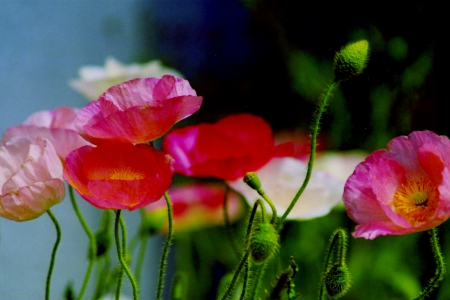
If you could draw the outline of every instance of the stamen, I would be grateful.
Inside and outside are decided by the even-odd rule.
[[[416,225],[424,222],[433,215],[438,205],[439,197],[439,192],[436,185],[427,177],[421,177],[423,178],[411,179],[409,180],[397,189],[392,202],[392,209],[401,215],[411,224],[415,226]]]

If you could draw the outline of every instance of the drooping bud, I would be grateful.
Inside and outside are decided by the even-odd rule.
[[[350,43],[343,47],[340,51],[336,53],[334,61],[334,68],[335,82],[343,81],[348,79],[354,76],[361,74],[366,67],[369,55],[369,44],[367,40],[362,40],[352,43]]]
[[[243,179],[243,180],[248,186],[257,191],[259,191],[261,188],[261,183],[259,178],[258,177],[256,172],[250,172],[246,173]]]
[[[267,223],[259,223],[253,231],[250,237],[250,251],[252,259],[256,263],[262,263],[270,259],[278,252],[279,248],[279,235],[273,224]]]
[[[350,287],[351,283],[350,275],[347,266],[344,264],[340,264],[336,263],[329,269],[325,276],[324,281],[325,287],[328,294],[331,298],[338,298],[342,296],[347,292]]]

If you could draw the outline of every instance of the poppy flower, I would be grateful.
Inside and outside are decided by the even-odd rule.
[[[290,204],[302,184],[306,174],[307,167],[306,163],[297,158],[289,157],[275,157],[262,167],[256,171],[261,182],[262,187],[265,192],[273,202],[279,215],[282,216]],[[309,183],[293,209],[288,216],[288,219],[310,219],[325,215],[335,206],[342,201],[342,194],[344,182],[339,179],[332,176],[326,172],[313,170]],[[235,190],[243,195],[249,204],[252,205],[261,197],[257,192],[245,184],[241,178],[233,181],[229,181],[226,183]],[[270,211],[269,205],[267,210]]]
[[[68,182],[83,198],[96,207],[104,209],[122,209],[135,210],[159,199],[170,186],[173,173],[172,158],[168,155],[146,144],[135,145],[123,143],[106,142],[96,147],[85,146],[71,152],[66,158],[66,164],[64,170],[64,177]]]
[[[41,137],[49,140],[55,148],[57,153],[62,160],[64,160],[68,153],[80,147],[91,144],[81,137],[75,129],[74,122],[79,109],[64,107],[60,107],[54,110],[40,111],[33,114],[20,125],[11,127],[6,130],[2,137],[2,143],[4,144],[12,138],[20,136],[29,137],[34,140],[38,137]]]
[[[97,144],[107,141],[113,141],[137,144],[150,142],[160,137],[170,130],[175,123],[191,115],[201,107],[202,97],[198,97],[187,81],[167,74],[160,79],[154,78],[137,78],[109,88],[99,99],[88,104],[78,113],[75,126],[80,135],[90,142]]]
[[[90,100],[96,100],[110,87],[135,78],[152,77],[160,78],[164,75],[169,74],[178,77],[183,77],[179,72],[174,69],[166,67],[159,60],[155,60],[142,64],[124,64],[112,57],[107,57],[105,63],[105,67],[97,66],[84,66],[79,69],[79,79],[74,79],[69,81],[70,86],[85,96]]]
[[[284,156],[293,154],[292,144],[286,144],[275,146],[270,126],[260,117],[249,114],[239,114],[228,116],[213,124],[203,124],[188,126],[174,130],[167,134],[163,142],[163,149],[172,155],[175,160],[175,172],[184,175],[198,177],[213,177],[226,180],[234,180],[245,175],[245,173],[257,170],[275,156]]]
[[[65,189],[62,172],[63,168],[62,163],[50,141],[40,138],[34,140],[24,137],[17,137],[9,140],[0,148],[0,216],[9,219],[16,221],[25,221],[37,218],[44,213],[52,206],[62,201],[65,196]]]
[[[450,153],[449,155],[450,141],[446,136],[439,136],[429,131],[416,131],[407,136],[396,137],[388,143],[387,149],[375,151],[356,167],[355,171],[348,179],[345,185],[343,200],[349,216],[358,224],[352,236],[372,239],[381,235],[401,235],[430,229],[437,226],[450,217]]]
[[[205,183],[191,183],[170,188],[168,192],[172,203],[174,223],[174,229],[176,232],[196,229],[211,226],[224,225],[224,214],[223,210],[226,193],[226,188],[223,184]],[[148,221],[156,227],[163,227],[162,231],[167,232],[167,208],[165,200],[162,199],[145,207],[146,216]],[[230,190],[228,194],[228,212],[230,221],[236,220],[243,212],[240,195]]]

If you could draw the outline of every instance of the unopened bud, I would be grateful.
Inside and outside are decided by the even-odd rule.
[[[246,173],[243,179],[243,180],[248,186],[257,191],[261,189],[261,183],[258,177],[256,172],[250,172]]]
[[[277,231],[272,224],[268,223],[259,223],[253,231],[250,237],[250,250],[252,259],[256,263],[262,263],[270,259],[278,252],[279,248],[279,235]]]
[[[344,264],[334,264],[328,271],[325,276],[324,282],[326,290],[328,294],[331,298],[338,298],[344,295],[349,289],[351,284],[350,275],[346,265]]]
[[[335,56],[334,68],[335,82],[346,80],[354,76],[361,74],[366,67],[369,55],[369,42],[365,40],[361,40],[356,42],[348,44],[341,49]]]

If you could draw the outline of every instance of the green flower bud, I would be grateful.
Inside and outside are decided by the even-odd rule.
[[[246,173],[243,179],[243,180],[248,186],[257,191],[261,189],[261,183],[258,177],[256,172],[250,172]]]
[[[338,298],[342,296],[347,292],[351,285],[350,274],[346,265],[344,264],[338,264],[336,263],[330,268],[325,276],[324,282],[326,290],[328,294],[331,298]]]
[[[250,239],[250,251],[252,259],[256,263],[262,263],[270,259],[278,252],[279,248],[279,235],[277,231],[272,224],[268,223],[259,223],[256,227],[252,232]]]
[[[367,64],[369,52],[369,42],[365,40],[361,40],[356,42],[348,44],[341,49],[335,56],[334,68],[335,82],[346,80],[354,76],[361,74],[365,68]]]

